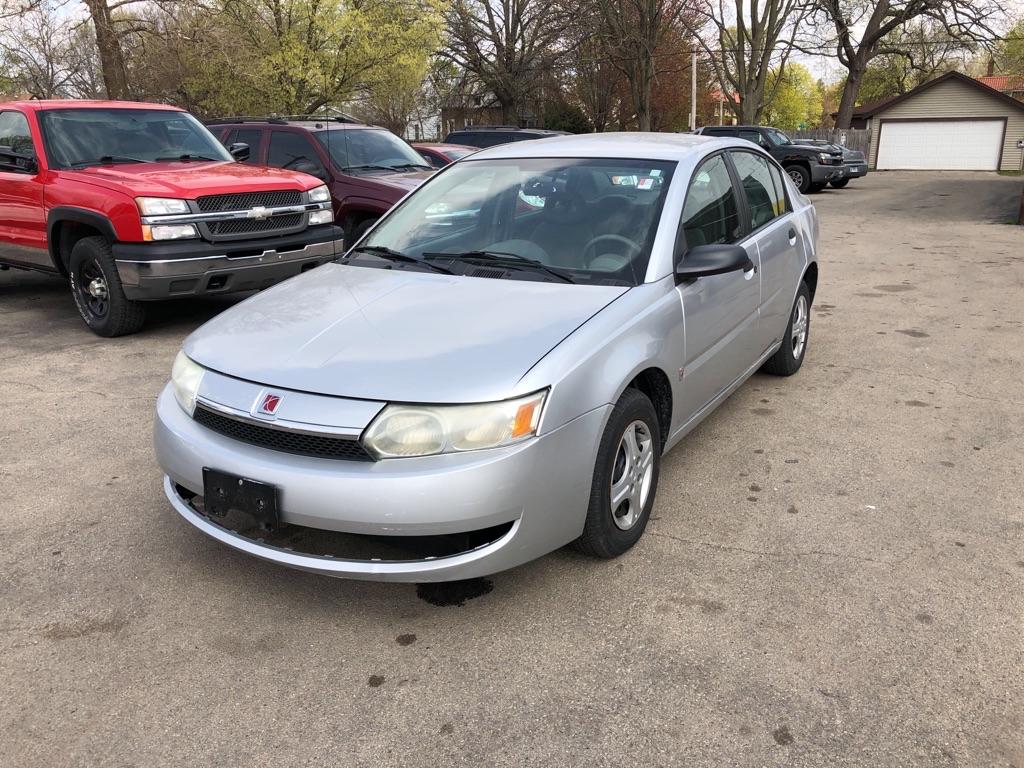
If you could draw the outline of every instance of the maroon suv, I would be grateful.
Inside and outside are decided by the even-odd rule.
[[[294,118],[231,118],[209,122],[208,126],[226,147],[246,143],[251,151],[247,163],[300,171],[318,177],[328,185],[332,194],[336,222],[344,228],[346,245],[351,245],[382,215],[410,191],[414,189],[433,173],[433,169],[415,149],[386,129],[361,123],[345,118],[298,117]]]

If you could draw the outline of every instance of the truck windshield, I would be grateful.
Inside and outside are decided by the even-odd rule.
[[[766,129],[765,133],[766,133],[775,145],[786,145],[792,143],[791,139],[784,133],[776,129]]]
[[[48,159],[52,167],[76,168],[113,163],[216,160],[231,161],[231,157],[213,135],[190,114],[180,111],[132,109],[77,108],[46,110],[38,113]]]
[[[660,161],[606,158],[536,158],[477,160],[470,158],[450,167],[419,188],[385,219],[351,252],[349,263],[373,262],[381,258],[423,261],[462,274],[477,274],[470,265],[502,266],[488,271],[490,277],[501,276],[504,270],[515,273],[515,279],[560,280],[565,282],[637,285],[644,281],[649,257],[676,163]]]
[[[392,170],[406,171],[425,170],[431,168],[410,145],[385,129],[366,128],[352,129],[341,128],[318,131],[314,134],[319,142],[327,149],[336,167],[345,172]]]

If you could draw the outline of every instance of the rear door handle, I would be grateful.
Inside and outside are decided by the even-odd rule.
[[[788,232],[788,237],[790,245],[794,245],[796,241],[797,235],[795,229],[790,228]]]

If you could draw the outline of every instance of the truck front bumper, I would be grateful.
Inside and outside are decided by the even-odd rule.
[[[212,244],[196,240],[156,243],[117,243],[112,246],[119,275],[127,298],[134,300],[151,300],[262,289],[331,260],[343,253],[343,230],[335,225],[325,225],[311,228],[292,236]]]
[[[813,163],[811,167],[812,183],[817,184],[823,184],[834,180],[838,180],[844,177],[846,173],[845,166],[832,166]]]

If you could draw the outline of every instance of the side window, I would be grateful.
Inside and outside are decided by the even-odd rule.
[[[5,156],[0,153],[0,170],[24,171],[29,165],[28,160],[35,158],[36,154],[27,119],[22,113],[11,111],[0,112],[0,152],[14,153],[20,157]]]
[[[270,141],[268,159],[268,165],[281,168],[319,175],[325,175],[325,170],[310,142],[306,136],[296,132],[284,131],[272,131]]]
[[[760,133],[756,131],[742,130],[738,133],[739,137],[762,147],[766,147],[767,144]]]
[[[790,210],[789,202],[785,190],[783,171],[774,163],[768,162],[769,171],[771,175],[778,199],[780,202],[780,215]]]
[[[723,156],[716,155],[699,166],[692,176],[682,214],[682,228],[688,247],[719,243],[731,243],[737,241],[742,233],[735,190]]]
[[[751,216],[751,228],[755,230],[767,224],[785,212],[785,197],[779,195],[767,161],[763,158],[750,152],[730,152],[747,201]]]
[[[250,149],[250,156],[245,162],[250,164],[254,164],[258,163],[260,156],[260,146],[262,135],[262,130],[255,128],[245,128],[231,131],[226,138],[225,145],[229,147],[235,143],[244,143],[248,145]]]

